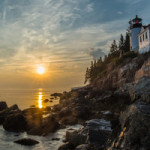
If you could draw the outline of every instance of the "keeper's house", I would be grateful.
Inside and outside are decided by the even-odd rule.
[[[137,16],[134,19],[129,21],[130,27],[130,40],[131,50],[136,51],[134,52],[144,53],[150,51],[150,24],[146,26],[143,26],[142,23],[142,19]]]

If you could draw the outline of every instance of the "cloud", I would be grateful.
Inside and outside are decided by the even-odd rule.
[[[122,15],[124,13],[121,11],[116,12],[120,15]]]
[[[87,5],[86,9],[88,13],[92,12],[93,10],[94,12],[93,3],[91,3]]]
[[[105,54],[102,49],[98,48],[99,49],[94,49],[92,48],[89,53],[91,57],[92,55],[93,59],[97,60],[98,59],[101,57],[105,56]]]
[[[129,15],[128,12],[133,6],[129,0],[125,1],[118,0],[110,1],[104,1],[94,0],[96,1],[88,0],[81,1],[79,0],[43,0],[45,1],[37,0],[21,0],[23,1],[15,0],[2,0],[0,3],[0,17],[2,21],[0,23],[0,54],[5,60],[9,60],[9,64],[14,66],[15,62],[30,65],[34,63],[40,62],[45,62],[49,63],[54,62],[60,62],[62,63],[69,62],[73,64],[83,62],[86,66],[86,64],[91,58],[88,53],[90,47],[94,47],[96,52],[100,48],[104,53],[108,53],[110,41],[119,37],[121,33],[125,32],[125,31],[128,26]],[[139,0],[137,4],[141,3]],[[27,63],[32,61],[33,63]],[[95,55],[93,53],[92,57]],[[136,1],[134,0],[134,4]],[[8,63],[7,61],[4,62]]]

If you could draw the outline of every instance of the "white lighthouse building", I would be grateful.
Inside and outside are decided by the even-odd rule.
[[[132,20],[129,22],[130,26],[130,40],[131,50],[136,52],[143,53],[150,51],[150,25],[144,26],[142,24],[142,19],[140,18],[136,15],[136,17]]]

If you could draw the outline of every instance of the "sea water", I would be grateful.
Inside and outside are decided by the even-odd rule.
[[[28,135],[25,131],[24,133],[20,133],[8,132],[4,130],[2,126],[0,126],[0,150],[57,150],[59,146],[63,144],[64,137],[67,129],[69,128],[78,129],[83,126],[79,125],[76,125],[74,126],[70,126],[65,129],[61,129],[54,133],[44,137],[42,136],[36,136]],[[56,92],[49,89],[1,89],[0,92],[0,101],[6,101],[9,107],[10,105],[17,104],[21,110],[28,108],[32,105],[36,105],[34,106],[39,107],[42,105],[42,107],[51,106],[52,106],[59,103],[59,100],[57,99],[51,99],[50,94]],[[22,138],[31,138],[35,140],[39,141],[39,144],[32,146],[23,146],[13,142],[16,140],[18,140]],[[44,103],[43,101],[46,99],[49,99],[51,102]],[[52,138],[61,138],[58,141],[52,140]]]
[[[58,131],[54,133],[44,137],[42,136],[35,136],[29,135],[24,132],[25,133],[18,133],[8,132],[4,130],[2,126],[0,126],[0,150],[57,150],[59,146],[63,144],[63,140],[65,139],[65,134],[67,130],[67,129],[71,128],[72,129],[78,129],[82,127],[81,125],[76,125],[74,126],[68,126],[67,128],[58,130]],[[32,146],[28,146],[20,145],[13,142],[16,140],[22,139],[23,138],[31,138],[35,140],[39,141],[39,144]],[[57,141],[51,139],[53,138],[57,138],[61,139]]]
[[[38,89],[0,89],[0,101],[6,101],[6,102],[8,105],[9,106],[16,104],[17,104],[20,109],[23,109],[28,108],[32,105],[34,105],[36,107],[41,107],[52,106],[59,103],[59,100],[57,99],[50,99],[53,98],[49,95],[55,92],[57,91],[53,91],[50,89],[44,89],[40,88]],[[45,99],[49,99],[49,102],[45,103],[44,102]]]

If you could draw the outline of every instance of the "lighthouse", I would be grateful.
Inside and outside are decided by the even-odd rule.
[[[129,21],[130,27],[130,40],[131,50],[137,52],[139,49],[139,41],[138,36],[141,30],[142,26],[142,19],[140,18],[136,15],[136,17],[132,20]]]

